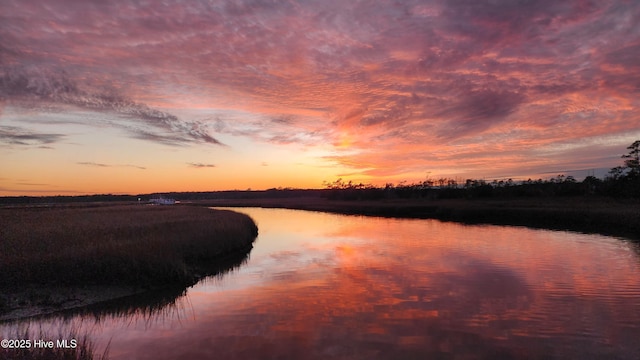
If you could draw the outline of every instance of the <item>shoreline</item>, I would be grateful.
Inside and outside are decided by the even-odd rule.
[[[11,297],[14,306],[7,312],[0,312],[0,323],[5,322],[18,321],[23,319],[97,307],[129,299],[135,300],[136,297],[145,297],[151,294],[158,293],[163,294],[168,291],[182,295],[191,287],[197,284],[200,280],[210,277],[224,276],[225,273],[240,265],[247,257],[252,248],[250,244],[247,248],[239,249],[232,253],[225,254],[210,260],[213,264],[209,270],[202,267],[194,270],[192,284],[169,284],[162,286],[143,288],[107,285],[73,286],[59,287],[30,284],[19,291],[2,295]],[[34,298],[34,303],[26,303]],[[24,303],[15,307],[15,303]]]
[[[67,207],[52,209],[1,209],[4,218],[2,243],[5,253],[0,264],[5,275],[0,288],[0,321],[4,322],[76,309],[164,290],[181,288],[183,292],[205,277],[221,275],[245,261],[257,236],[257,227],[251,218],[238,212],[197,209],[182,206],[150,207],[135,205],[105,206],[92,207]],[[43,239],[52,242],[47,250],[35,251]],[[62,219],[68,220],[70,224],[59,224]]]
[[[406,218],[435,219],[443,221],[451,221],[468,224],[486,224],[516,226],[524,226],[543,229],[578,232],[626,238],[636,242],[640,241],[640,201],[620,200],[603,197],[592,197],[492,199],[446,199],[440,200],[418,199],[360,200],[332,200],[315,197],[303,198],[233,199],[205,200],[188,202],[184,205],[219,207],[249,207],[280,208],[326,212],[338,214]]]
[[[157,292],[161,293],[167,291],[176,290],[176,285],[170,284],[164,287],[140,288],[98,285],[75,287],[58,287],[30,285],[20,291],[9,294],[17,303],[28,299],[35,298],[46,299],[46,301],[36,301],[36,303],[13,307],[10,311],[0,313],[0,323],[20,320],[34,317],[43,316],[104,305],[108,305],[116,301],[120,301],[137,297],[143,297]],[[193,284],[186,286],[181,290],[181,295],[189,288],[195,285],[201,280],[209,277],[224,276],[225,272],[221,272],[194,276]],[[235,254],[228,254],[218,259],[212,259],[211,262],[226,262]],[[251,249],[249,248],[246,253],[240,253],[234,255],[246,255]]]
[[[279,208],[325,212],[338,214],[403,218],[433,219],[471,224],[488,224],[529,227],[554,230],[601,234],[607,236],[622,237],[636,242],[640,241],[640,203],[632,201],[622,201],[610,198],[512,199],[472,200],[456,199],[452,200],[402,199],[380,200],[330,200],[317,197],[297,198],[229,199],[188,201],[174,207],[160,207],[164,209],[200,207],[248,207]],[[3,292],[0,297],[0,309],[0,321],[10,321],[86,307],[164,289],[172,288],[176,283],[165,283],[165,286],[152,285],[146,286],[121,286],[110,284],[54,287],[47,285],[31,284],[16,291]],[[189,281],[181,283],[185,290],[205,277],[225,273],[225,267],[215,265],[230,263],[226,268],[232,268],[243,261],[232,259],[250,253],[255,236],[249,243],[230,251],[218,253],[215,257],[206,259],[206,263],[214,263],[213,269],[197,265],[202,261],[193,261],[189,270]],[[63,207],[62,209],[82,209],[87,207]],[[100,205],[89,209],[110,207],[108,205]]]

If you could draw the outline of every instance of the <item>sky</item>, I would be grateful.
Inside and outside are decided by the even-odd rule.
[[[318,188],[338,178],[377,185],[442,178],[505,179],[549,178],[561,174],[582,178],[588,175],[603,176],[608,169],[622,164],[627,145],[640,138],[640,2],[633,0],[557,0],[299,1],[116,1],[88,0],[42,1],[0,0],[0,195],[140,194],[153,192],[285,188]]]

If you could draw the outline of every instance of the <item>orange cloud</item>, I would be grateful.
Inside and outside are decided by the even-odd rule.
[[[617,1],[587,5],[583,1],[490,2],[434,0],[393,5],[384,3],[291,2],[274,4],[225,2],[109,5],[60,1],[53,4],[12,3],[0,16],[1,57],[0,106],[26,109],[37,113],[62,114],[51,121],[65,128],[65,115],[76,109],[98,113],[105,120],[91,126],[117,127],[132,138],[182,147],[224,143],[223,138],[236,141],[225,145],[238,151],[238,138],[276,148],[302,145],[305,149],[324,148],[321,158],[336,165],[336,174],[351,166],[355,173],[365,168],[369,177],[399,177],[428,171],[474,177],[483,176],[488,168],[499,164],[494,174],[524,175],[551,163],[574,167],[584,163],[601,169],[618,165],[612,159],[640,134],[637,92],[640,82],[638,67],[640,36],[634,31],[640,8],[635,2]],[[18,125],[4,110],[0,117],[12,125],[3,124],[0,144],[16,147],[19,136],[34,136],[28,143],[47,142],[46,147],[64,140],[67,132],[37,132],[32,119]],[[554,153],[553,160],[541,154],[562,146],[582,144],[582,152]],[[590,145],[613,140],[597,157]]]

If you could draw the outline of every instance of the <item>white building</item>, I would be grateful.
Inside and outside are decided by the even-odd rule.
[[[176,200],[174,199],[168,198],[164,198],[163,196],[160,196],[152,198],[148,201],[152,204],[161,205],[172,205],[176,203]]]

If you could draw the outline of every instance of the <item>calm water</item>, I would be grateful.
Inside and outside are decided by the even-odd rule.
[[[99,351],[109,344],[110,359],[327,359],[412,359],[433,358],[454,359],[513,358],[640,359],[640,254],[636,244],[609,237],[501,226],[472,226],[428,220],[408,220],[347,216],[290,210],[249,208],[236,210],[249,214],[258,223],[260,234],[246,264],[222,277],[203,281],[164,307],[122,309],[94,314],[58,316],[0,325],[2,335],[25,327],[48,334],[86,333]],[[53,340],[67,335],[46,335]]]

